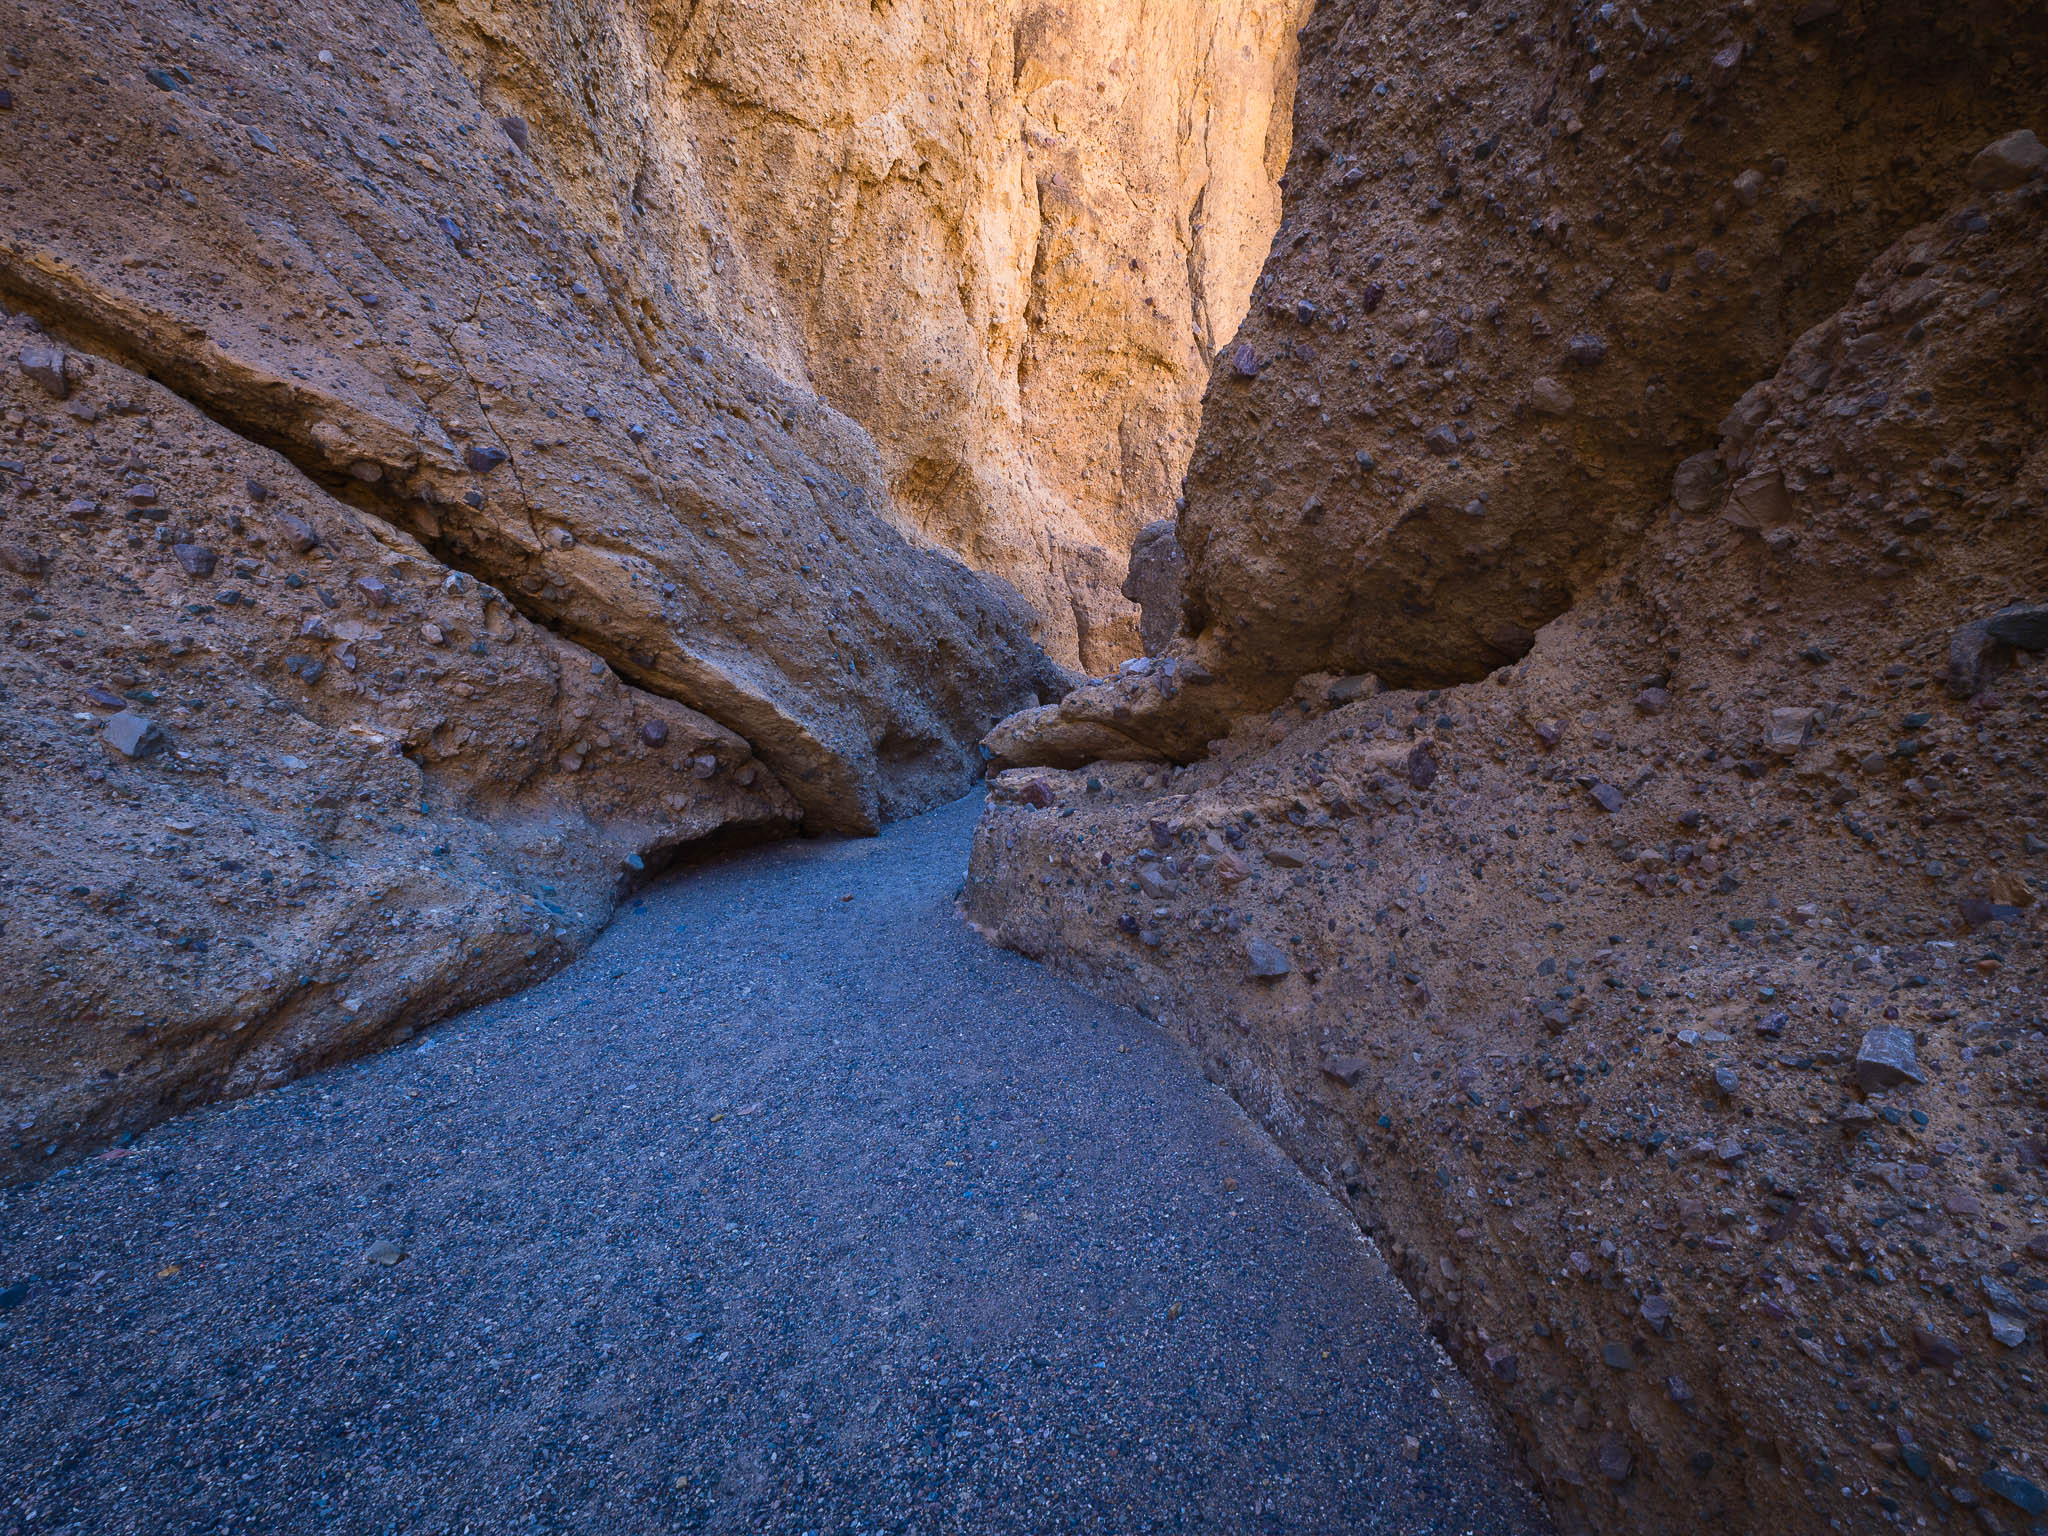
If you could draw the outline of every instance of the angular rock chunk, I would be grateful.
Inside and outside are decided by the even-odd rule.
[[[1983,191],[1998,191],[2018,186],[2034,176],[2048,171],[2048,150],[2031,129],[2020,129],[1994,141],[1976,154],[1971,161],[1968,172],[1970,184]]]
[[[1724,518],[1740,528],[1757,531],[1783,526],[1793,518],[1794,508],[1781,472],[1774,470],[1746,477],[1734,487]]]
[[[1177,523],[1172,519],[1161,519],[1144,525],[1133,544],[1127,574],[1121,588],[1122,596],[1141,606],[1140,635],[1148,655],[1159,655],[1169,647],[1181,624],[1182,580],[1187,563],[1177,536]]]
[[[1990,639],[2028,651],[2048,650],[2048,604],[2011,606],[1985,620],[1985,629]]]
[[[1727,482],[1726,471],[1717,452],[1707,451],[1689,456],[1679,464],[1673,479],[1673,499],[1681,510],[1692,513],[1705,512],[1718,503],[1724,493]]]
[[[1354,1087],[1368,1073],[1370,1065],[1364,1058],[1353,1056],[1325,1058],[1322,1064],[1322,1072],[1347,1087]]]
[[[1406,770],[1409,783],[1415,790],[1427,790],[1434,782],[1440,770],[1430,743],[1425,741],[1417,744],[1411,751],[1406,761]]]
[[[1290,974],[1292,965],[1288,955],[1276,945],[1264,939],[1253,937],[1245,940],[1244,949],[1247,961],[1246,975],[1252,979],[1275,980]]]
[[[1946,684],[1952,696],[1965,699],[1972,697],[1982,689],[1989,659],[1997,643],[1991,638],[1988,620],[1977,620],[1962,626],[1952,635],[1949,646]]]
[[[193,543],[181,543],[173,546],[173,554],[187,575],[197,578],[211,575],[217,563],[217,553],[209,547]]]
[[[16,544],[0,544],[0,566],[18,575],[29,577],[39,577],[46,573],[48,568],[48,557],[41,552]]]
[[[297,554],[306,554],[319,545],[320,537],[316,529],[307,521],[293,514],[280,513],[277,519],[278,525],[291,549]]]
[[[146,758],[161,752],[168,744],[168,738],[159,726],[147,718],[128,710],[124,710],[108,720],[102,729],[102,738],[115,750],[130,758]]]
[[[69,397],[72,387],[70,361],[61,348],[41,343],[31,343],[20,350],[17,361],[20,371],[54,399],[63,400]]]
[[[1903,1083],[1925,1081],[1917,1067],[1915,1041],[1912,1031],[1894,1026],[1879,1026],[1866,1032],[1859,1048],[1853,1069],[1856,1082],[1867,1091],[1888,1089]]]
[[[1528,392],[1528,408],[1537,414],[1560,417],[1568,414],[1576,407],[1576,398],[1569,388],[1552,376],[1541,375],[1532,379]]]
[[[1952,1341],[1921,1326],[1913,1328],[1912,1340],[1915,1352],[1921,1361],[1938,1369],[1948,1370],[1962,1359],[1962,1349]]]
[[[1818,709],[1802,707],[1783,707],[1772,709],[1765,739],[1766,747],[1775,754],[1786,756],[1795,755],[1813,740],[1821,721],[1821,713]]]
[[[1155,900],[1163,900],[1178,895],[1181,889],[1179,883],[1157,865],[1149,865],[1139,872],[1138,883],[1144,895]]]
[[[1573,365],[1582,368],[1593,368],[1604,362],[1608,354],[1608,343],[1604,337],[1593,333],[1583,333],[1572,336],[1567,343],[1567,358]]]
[[[2026,1478],[2002,1468],[1993,1468],[1980,1475],[1980,1484],[1988,1491],[2030,1516],[2048,1515],[2048,1493]]]
[[[1325,690],[1324,697],[1332,707],[1341,707],[1372,696],[1379,691],[1379,680],[1371,674],[1355,674],[1334,679]]]

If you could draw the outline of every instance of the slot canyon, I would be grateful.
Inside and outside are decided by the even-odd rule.
[[[0,1408],[19,1444],[0,1473],[0,1531],[1580,1532],[2048,1531],[2048,781],[2048,11],[2020,0],[1486,0],[366,0],[293,9],[266,0],[0,1]]]

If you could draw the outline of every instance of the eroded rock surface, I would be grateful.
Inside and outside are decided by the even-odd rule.
[[[774,369],[704,309],[654,224],[626,226],[593,185],[622,163],[602,123],[577,114],[520,116],[497,82],[510,64],[448,51],[420,12],[377,6],[331,36],[252,0],[189,28],[123,7],[91,8],[59,27],[38,7],[13,4],[6,32],[20,60],[0,138],[0,291],[60,337],[148,371],[240,434],[279,450],[333,492],[416,534],[443,560],[497,585],[530,617],[600,654],[635,684],[691,704],[745,737],[799,798],[813,827],[855,830],[959,792],[979,769],[975,743],[996,718],[1061,686],[1026,634],[1032,623],[1013,594],[965,570],[897,517],[882,464],[866,432]],[[625,89],[592,50],[589,67]]]
[[[800,807],[739,736],[685,706],[628,685],[603,660],[526,619],[498,590],[442,565],[412,536],[331,497],[278,456],[230,432],[160,385],[16,325],[0,332],[0,600],[7,604],[0,680],[0,968],[8,976],[0,1176],[19,1175],[201,1099],[248,1092],[397,1036],[544,974],[581,949],[627,889],[680,855],[794,829]],[[35,366],[48,353],[62,360],[61,376]]]
[[[364,850],[327,860],[315,913],[284,908],[260,987],[214,958],[177,983],[115,963],[136,921],[216,958],[260,942],[261,890],[222,928],[204,875],[142,895],[120,859],[158,847],[123,819],[192,757],[193,722],[120,707],[195,675],[208,684],[185,708],[244,708],[173,797],[192,826],[297,824],[306,787],[343,776],[321,747],[288,752],[289,717],[405,751],[427,774],[382,762],[373,803],[430,804],[421,837],[464,866],[434,925],[475,944],[505,921],[547,930],[509,891],[560,891],[556,939],[574,946],[605,913],[620,859],[774,830],[861,831],[959,794],[982,773],[981,737],[1004,718],[1137,649],[1136,610],[1115,591],[1132,535],[1173,503],[1214,347],[1237,326],[1277,217],[1302,0],[1141,7],[992,0],[923,6],[608,3],[566,11],[472,0],[293,11],[259,0],[213,8],[0,2],[0,295],[9,343],[0,522],[18,738],[5,803],[34,826],[9,953],[54,980],[22,1013],[21,1158],[195,1097],[261,1083],[447,1008],[513,983],[523,937],[452,967],[438,939],[396,942],[345,1018],[320,1012],[350,903],[415,910]],[[53,772],[87,801],[43,816],[36,784]],[[44,709],[116,716],[94,744]],[[594,801],[621,754],[647,759]],[[319,837],[350,838],[343,797]]]
[[[1246,708],[1271,708],[1303,672],[1371,673],[1407,686],[1468,681],[1510,661],[1629,549],[1682,461],[1714,446],[1722,418],[1749,385],[1773,372],[1797,336],[1837,308],[1868,261],[1894,237],[1949,206],[1975,157],[2037,111],[2048,15],[2029,5],[1775,5],[1695,12],[1544,4],[1501,10],[1331,3],[1306,27],[1285,216],[1246,321],[1212,380],[1178,534],[1186,555],[1187,653],[1218,685],[1122,704],[1122,728],[1189,760]],[[2018,175],[2029,153],[2019,137],[1981,164],[1980,177]],[[1068,703],[1077,718],[1109,717],[1085,695]]]
[[[265,1083],[516,983],[578,946],[608,910],[621,869],[731,835],[862,830],[960,793],[981,773],[981,736],[1072,682],[1034,640],[1114,659],[1133,645],[1133,612],[1112,589],[1130,531],[1170,502],[1214,337],[1233,326],[1272,225],[1299,6],[841,8],[830,26],[805,7],[591,8],[573,15],[467,3],[295,13],[255,0],[197,13],[105,4],[64,11],[13,0],[0,10],[0,297],[10,316],[0,498],[12,741],[5,782],[17,895],[3,940],[19,974],[42,976],[10,1019],[11,1168],[200,1097]],[[405,829],[386,837],[348,817],[358,792]]]
[[[986,933],[1187,1031],[1217,1077],[1359,1212],[1523,1442],[1566,1527],[1616,1531],[2026,1530],[2042,1509],[2040,1342],[2048,1311],[2048,970],[2044,965],[2048,553],[2047,185],[2005,120],[1914,115],[1972,91],[1993,104],[2028,77],[2007,58],[1947,74],[1977,15],[1920,16],[1911,68],[1890,12],[1820,5],[1707,16],[1684,38],[1617,6],[1614,25],[1419,8],[1398,69],[1383,51],[1402,17],[1325,5],[1305,54],[1298,183],[1238,378],[1217,377],[1183,526],[1197,634],[1156,664],[1066,698],[1061,719],[1107,723],[1190,763],[1019,767],[997,777],[965,901]],[[1672,122],[1606,146],[1607,193],[1573,192],[1574,158],[1654,101]],[[1839,89],[1896,124],[1890,140],[1818,142]],[[1737,111],[1752,73],[1802,85],[1773,106]],[[1858,157],[1891,169],[1851,199],[1829,178]],[[1355,250],[1379,251],[1375,309],[1345,277]],[[1383,117],[1417,132],[1355,141],[1331,126]],[[1430,81],[1451,101],[1454,69],[1466,110],[1429,118]],[[1669,228],[1635,197],[1643,183],[1668,191]],[[1487,615],[1529,632],[1489,651]],[[1501,61],[1484,98],[1468,59]],[[1509,307],[1495,329],[1482,276]],[[1310,323],[1263,304],[1315,304]]]
[[[1186,560],[1178,541],[1177,526],[1173,519],[1162,519],[1146,525],[1133,543],[1127,574],[1121,589],[1125,597],[1139,605],[1141,635],[1146,655],[1164,655],[1180,630]]]
[[[1212,355],[1237,329],[1279,217],[1278,179],[1288,156],[1296,35],[1310,0],[1195,0],[1135,5],[1116,0],[931,0],[915,5],[707,2],[678,11],[627,0],[570,13],[488,0],[441,0],[426,17],[492,111],[522,116],[538,163],[606,244],[660,241],[659,275],[717,330],[857,420],[874,438],[883,479],[902,514],[938,544],[1017,587],[1036,613],[1039,639],[1061,663],[1103,673],[1139,649],[1136,615],[1116,590],[1141,525],[1170,513],[1192,444]]]

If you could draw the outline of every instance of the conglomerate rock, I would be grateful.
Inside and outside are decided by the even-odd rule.
[[[1890,239],[1949,204],[1971,157],[2039,110],[2048,10],[2014,0],[1678,5],[1375,5],[1325,0],[1304,30],[1284,219],[1244,324],[1211,381],[1178,534],[1187,559],[1183,656],[1213,681],[1172,694],[1111,700],[1085,690],[1065,702],[1070,718],[1103,720],[1187,761],[1244,709],[1272,707],[1303,672],[1368,673],[1411,687],[1468,681],[1512,660],[1629,548],[1679,463],[1712,447],[1722,415],[1749,384],[1773,371],[1795,338],[1841,303],[1860,270]],[[2016,148],[1996,174],[2027,164]]]
[[[498,590],[438,563],[412,536],[331,497],[286,462],[116,363],[70,351],[17,322],[0,339],[0,973],[5,975],[0,1178],[23,1174],[204,1098],[250,1092],[412,1030],[542,975],[580,950],[631,886],[679,856],[794,829],[799,806],[740,737],[691,709],[628,685],[600,659],[527,620]]]
[[[1613,9],[1552,100],[1543,160],[1570,159],[1613,99],[1577,92],[1586,68],[1738,91],[1754,60],[1802,82],[1763,138],[1674,128],[1720,175],[1751,145],[1769,208],[1793,191],[1838,229],[1939,192],[1948,205],[1899,233],[1860,276],[1833,277],[1851,241],[1815,253],[1729,185],[1726,246],[1708,247],[1705,208],[1673,216],[1748,285],[1721,289],[1726,268],[1670,256],[1673,340],[1542,246],[1565,303],[1551,355],[1598,323],[1610,349],[1602,364],[1495,361],[1483,309],[1403,400],[1388,349],[1429,347],[1423,323],[1397,343],[1363,322],[1280,348],[1281,318],[1258,322],[1256,385],[1218,381],[1187,527],[1192,611],[1248,617],[1229,648],[1168,658],[1099,686],[1062,715],[1143,727],[1206,689],[1207,757],[1002,772],[979,830],[965,904],[990,936],[1161,1019],[1373,1233],[1526,1448],[1566,1531],[2040,1529],[2048,1472],[2048,183],[2020,146],[1976,159],[1878,87],[1883,71],[1844,71],[1853,29],[1884,43],[1895,9],[1717,10],[1700,24],[1730,30],[1725,77],[1657,38],[1661,10]],[[1334,144],[1301,208],[1291,209],[1274,270],[1326,276],[1324,249],[1384,248],[1384,304],[1440,311],[1431,243],[1388,231],[1366,215],[1375,186],[1396,232],[1409,190],[1385,175],[1352,191],[1321,109],[1299,114],[1307,144]],[[1355,556],[1274,520],[1349,436],[1338,416],[1385,375],[1374,462],[1447,496],[1462,473],[1492,500],[1366,531]],[[1801,183],[1801,147],[1818,148],[1832,80],[1855,79],[1869,112],[1926,130],[1901,134],[1864,211],[1831,202],[1828,182]],[[1337,20],[1384,38],[1398,18],[1326,6],[1304,100],[1414,89],[1382,54],[1334,54]],[[1439,217],[1454,242],[1456,219],[1479,220],[1483,163],[1528,175],[1527,131],[1444,114],[1463,199]],[[1486,680],[1377,691],[1331,672],[1468,677],[1485,665],[1481,594],[1531,633]],[[1514,56],[1519,25],[1477,10],[1454,26],[1432,7],[1438,58]],[[1584,523],[1583,578],[1554,563],[1543,505],[1499,471],[1510,457]],[[1738,370],[1832,287],[1837,304],[1749,377]],[[1558,201],[1574,232],[1625,216],[1616,194]],[[1518,192],[1494,258],[1530,278]],[[1327,625],[1336,585],[1391,599]],[[1454,440],[1440,460],[1397,429],[1446,423]],[[1795,303],[1771,261],[1813,260]],[[1279,668],[1256,688],[1227,669],[1248,654]],[[1262,390],[1277,402],[1262,444],[1246,441]],[[1418,156],[1417,200],[1448,173]],[[1922,16],[1932,60],[1955,35]],[[2020,77],[1986,65],[1985,99]],[[1528,581],[1556,580],[1558,595],[1525,604]]]

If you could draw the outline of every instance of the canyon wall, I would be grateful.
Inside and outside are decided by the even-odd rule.
[[[722,3],[551,8],[441,0],[427,17],[490,111],[526,121],[536,158],[588,228],[638,248],[682,302],[785,378],[800,380],[869,431],[896,507],[933,542],[1017,588],[1037,616],[1036,636],[1058,661],[1099,673],[1140,650],[1135,612],[1116,590],[1137,529],[1173,509],[1213,351],[1235,332],[1279,215],[1277,186],[1288,147],[1295,35],[1306,0],[1066,0],[966,0],[924,5]]]
[[[631,887],[675,856],[794,831],[800,807],[739,736],[687,707],[630,685],[589,651],[538,626],[492,586],[447,568],[410,535],[329,496],[276,454],[253,445],[153,381],[15,326],[0,387],[0,470],[15,498],[0,528],[0,594],[9,614],[0,677],[0,963],[8,977],[0,1077],[7,1119],[0,1172],[21,1175],[204,1099],[261,1090],[536,979],[580,951]]]
[[[1214,1075],[1359,1216],[1524,1447],[1567,1531],[2026,1529],[2043,1514],[2041,1335],[2048,1318],[2048,970],[2043,967],[2048,649],[2048,153],[2038,141],[2048,20],[2022,6],[1451,7],[1323,3],[1305,32],[1285,217],[1247,324],[1212,381],[1180,526],[1180,633],[1159,653],[992,732],[1000,772],[976,843],[966,911],[987,933],[1182,1032]]]
[[[186,1103],[270,1085],[530,979],[577,950],[639,879],[706,850],[788,831],[863,832],[967,790],[990,725],[1073,681],[1046,652],[1107,664],[1136,646],[1135,609],[1115,591],[1135,528],[1170,505],[1214,340],[1234,325],[1273,224],[1298,6],[958,6],[630,5],[50,6],[3,0],[0,93],[0,625],[0,809],[7,883],[4,1173],[42,1168]]]

